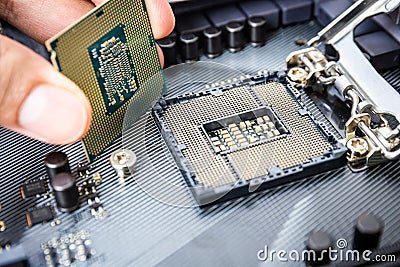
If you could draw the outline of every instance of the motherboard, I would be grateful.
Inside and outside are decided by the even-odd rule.
[[[344,253],[354,248],[371,249],[372,254],[386,257],[387,261],[373,262],[375,266],[395,266],[399,265],[400,237],[400,165],[398,160],[389,160],[380,152],[386,151],[389,156],[399,147],[395,135],[398,120],[378,108],[381,102],[373,102],[362,107],[363,120],[359,120],[361,108],[355,106],[354,102],[365,103],[363,98],[368,92],[353,91],[358,86],[370,82],[367,78],[351,84],[335,66],[326,71],[330,61],[340,61],[328,46],[320,48],[324,57],[314,57],[316,47],[306,45],[332,21],[350,7],[353,1],[332,0],[198,1],[179,1],[173,6],[177,19],[175,30],[170,36],[157,42],[164,52],[166,68],[162,74],[150,28],[134,28],[137,23],[149,24],[143,1],[110,1],[106,2],[111,9],[100,7],[74,26],[85,28],[86,21],[105,19],[127,7],[130,14],[140,15],[144,20],[136,20],[129,16],[104,24],[83,36],[84,44],[76,48],[74,33],[63,32],[50,43],[51,54],[3,21],[4,33],[24,43],[53,62],[62,73],[77,81],[98,109],[95,114],[97,121],[84,142],[63,146],[48,145],[0,128],[0,266],[319,266],[322,262],[274,261],[262,254],[268,251],[301,251],[311,249],[333,248]],[[355,31],[351,42],[397,94],[391,101],[396,101],[400,88],[398,26],[384,13],[367,19]],[[331,262],[329,266],[369,266],[373,263],[360,260]],[[260,43],[259,31],[250,32],[262,24],[262,19],[249,19],[255,16],[264,18],[266,34]],[[132,44],[132,39],[143,35],[137,47]],[[75,51],[84,58],[83,63],[72,55]],[[148,53],[138,55],[151,61],[137,59],[139,49]],[[377,36],[386,41],[376,46]],[[133,9],[128,8],[131,3],[140,3]],[[369,4],[382,1],[360,0]],[[133,34],[127,28],[139,30]]]

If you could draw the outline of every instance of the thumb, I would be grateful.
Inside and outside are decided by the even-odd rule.
[[[4,127],[41,141],[54,144],[67,144],[82,138],[89,128],[91,120],[91,108],[87,99],[81,90],[74,83],[58,72],[44,59],[27,48],[20,44],[0,34],[0,125]]]

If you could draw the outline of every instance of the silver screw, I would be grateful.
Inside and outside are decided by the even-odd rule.
[[[135,166],[137,159],[135,153],[127,149],[120,149],[111,154],[110,158],[110,162],[112,166],[116,171],[119,178],[123,179],[131,175],[135,170]]]
[[[365,156],[368,152],[369,149],[368,144],[366,140],[362,138],[351,138],[347,143],[347,147],[350,151],[352,157],[360,157]]]

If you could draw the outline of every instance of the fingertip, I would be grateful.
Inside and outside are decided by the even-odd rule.
[[[66,144],[74,142],[82,138],[89,129],[92,118],[92,110],[89,102],[82,90],[74,83],[56,70],[45,60],[27,48],[16,42],[0,35],[0,81],[0,125],[7,128],[36,139],[53,144]]]
[[[83,91],[79,87],[78,85],[58,71],[56,71],[51,67],[52,70],[47,70],[46,81],[49,85],[64,90],[73,96],[76,102],[82,107],[85,114],[83,118],[85,121],[83,129],[80,134],[76,134],[77,137],[71,139],[71,141],[67,141],[63,142],[64,144],[73,142],[78,140],[84,137],[84,136],[88,131],[91,125],[93,112],[92,107],[89,100]],[[46,73],[40,73],[43,75]]]
[[[153,32],[156,39],[162,38],[170,34],[173,30],[175,26],[175,18],[171,6],[167,0],[146,0],[146,5],[151,23],[153,27]],[[90,0],[96,6],[103,4],[105,0]]]
[[[154,35],[156,39],[160,39],[170,34],[173,30],[175,26],[175,18],[171,7],[167,0],[146,0],[146,4],[148,11],[149,17],[153,30]]]
[[[105,0],[91,0],[91,2],[97,6],[102,4]]]
[[[71,90],[48,84],[42,84],[34,87],[22,104],[19,110],[18,122],[21,132],[33,138],[52,144],[69,144],[81,139],[89,129],[91,121],[91,109],[87,105],[87,100],[82,97],[79,92],[75,92]]]

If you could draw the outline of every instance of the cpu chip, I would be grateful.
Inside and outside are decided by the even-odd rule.
[[[93,113],[92,125],[87,134],[82,141],[89,161],[93,161],[108,146],[121,135],[126,124],[124,118],[128,117],[132,123],[151,107],[151,103],[160,98],[165,92],[164,82],[155,42],[144,1],[140,0],[127,0],[123,1],[111,0],[99,6],[75,24],[47,41],[46,45],[51,55],[52,62],[57,69],[77,84],[84,92],[92,105]],[[127,115],[127,109],[131,114]]]

